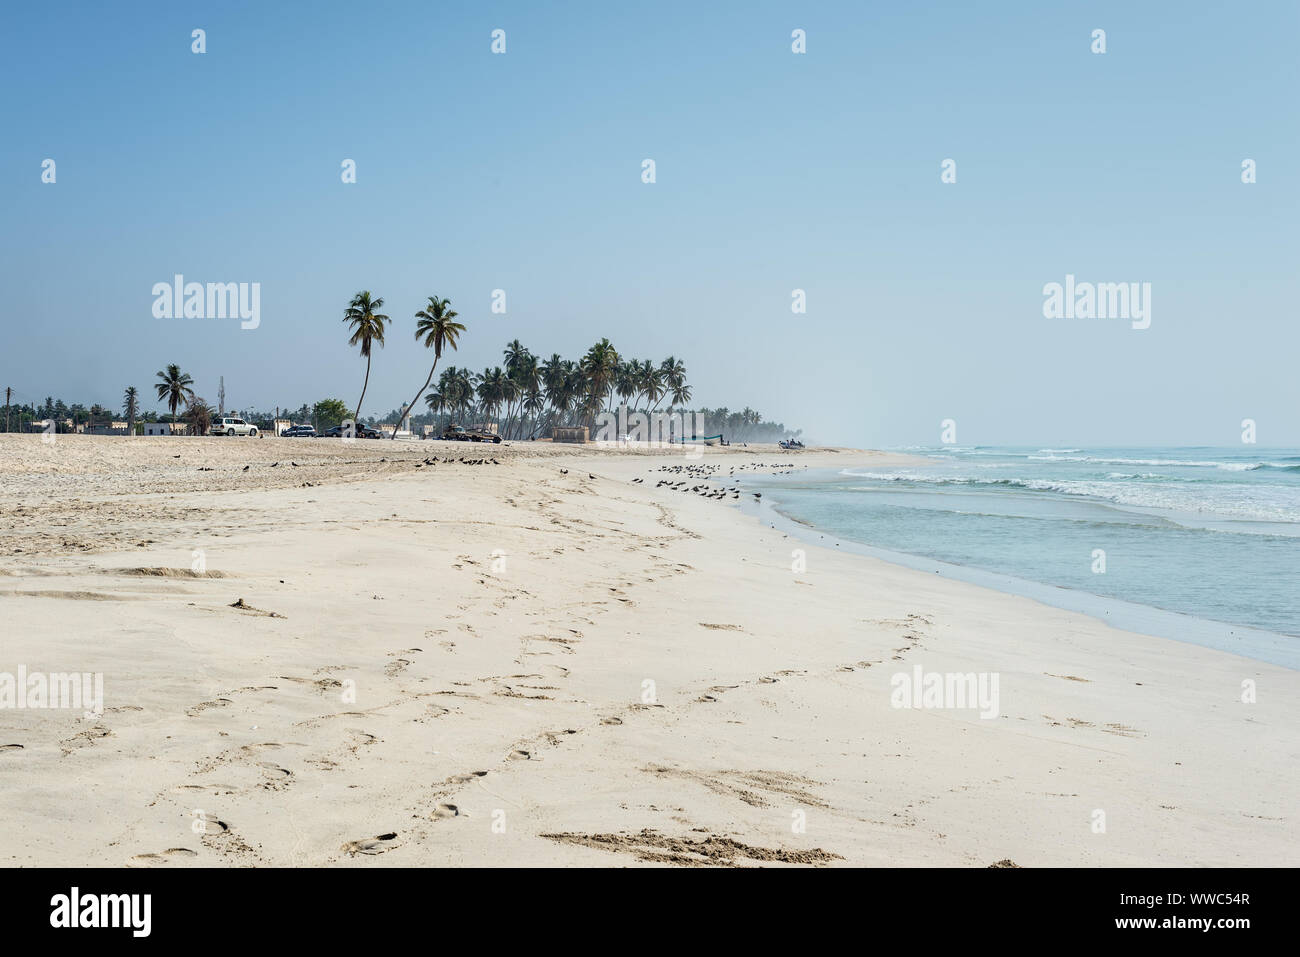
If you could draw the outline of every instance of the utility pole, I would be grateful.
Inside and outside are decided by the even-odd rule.
[[[10,427],[10,402],[12,390],[9,386],[5,389],[6,395],[5,411],[6,421],[6,426],[5,430],[8,434]]]
[[[219,382],[219,417],[224,415],[225,392],[224,385],[224,376],[221,376]]]

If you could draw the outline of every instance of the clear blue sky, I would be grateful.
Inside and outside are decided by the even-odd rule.
[[[354,404],[363,372],[340,319],[349,296],[365,287],[384,297],[397,326],[376,358],[366,412],[383,413],[411,396],[428,367],[410,318],[432,292],[450,298],[470,328],[452,362],[481,370],[516,336],[538,354],[576,357],[602,335],[632,358],[683,357],[700,405],[752,406],[818,439],[865,445],[937,444],[940,419],[956,419],[959,443],[1235,444],[1242,417],[1258,420],[1260,444],[1300,444],[1297,394],[1298,320],[1297,3],[1163,3],[175,3],[56,3],[12,5],[3,34],[3,280],[8,296],[0,377],[24,396],[118,406],[126,385],[146,390],[164,363],[179,362],[211,402],[224,374],[228,406],[270,408],[336,395]],[[1042,286],[1070,273],[1082,280],[1151,282],[1153,325],[1042,318]],[[262,324],[153,318],[151,287],[179,272],[189,280],[261,282]],[[491,289],[507,290],[508,314],[490,314]],[[791,289],[807,290],[808,314],[791,314]],[[792,29],[807,30],[807,54],[790,53]],[[1107,30],[1107,54],[1090,53],[1092,29]],[[1240,183],[1242,159],[1258,162],[1258,183]],[[507,31],[507,54],[490,53],[492,29]],[[939,182],[944,158],[957,160],[957,184]],[[339,181],[344,158],[357,161],[357,184]],[[207,53],[191,54],[192,29],[206,30]],[[40,182],[44,158],[57,161],[57,184]],[[639,178],[645,157],[658,163],[654,186]]]

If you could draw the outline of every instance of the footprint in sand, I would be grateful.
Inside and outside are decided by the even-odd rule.
[[[374,837],[347,842],[341,845],[341,850],[352,856],[359,854],[372,855],[382,854],[394,847],[398,835],[394,831]]]
[[[390,678],[395,677],[408,667],[411,663],[410,659],[398,658],[386,665],[384,672],[385,676]]]
[[[510,752],[508,756],[507,756],[509,760],[527,760],[531,759],[531,755],[528,751],[516,749]]]
[[[23,750],[24,746],[20,744],[8,744],[0,745],[0,753],[16,751],[17,750]]]
[[[216,700],[204,701],[188,709],[185,713],[189,716],[196,716],[207,709],[228,707],[232,702],[227,698],[217,698]]]
[[[215,816],[202,812],[193,815],[193,820],[199,822],[200,826],[198,832],[204,834],[217,834],[224,833],[230,830],[229,824],[219,819]]]
[[[437,806],[431,813],[432,818],[443,819],[459,816],[459,810],[457,805],[444,803]]]
[[[285,746],[277,742],[264,742],[242,746],[240,750],[250,754],[254,754],[266,749],[280,749]]]
[[[447,783],[458,784],[465,784],[470,782],[477,778],[485,777],[489,773],[486,771],[477,771],[472,773],[455,775],[448,779]]]
[[[94,741],[110,736],[112,733],[109,729],[97,724],[78,733],[60,742],[61,749],[65,755],[70,753],[75,748],[87,747],[93,745]]]
[[[160,853],[142,853],[129,858],[126,863],[126,867],[156,867],[176,863],[197,857],[197,852],[187,848],[168,848]]]

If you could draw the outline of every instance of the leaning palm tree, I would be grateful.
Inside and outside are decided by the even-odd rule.
[[[183,402],[192,401],[194,397],[193,380],[188,374],[183,374],[178,364],[169,364],[165,369],[156,374],[161,381],[155,384],[158,400],[167,404],[173,419],[175,421],[177,409]]]
[[[430,296],[426,307],[415,314],[418,321],[415,336],[417,340],[423,339],[426,348],[433,348],[435,356],[429,375],[414,399],[402,411],[391,436],[395,440],[398,426],[428,388],[445,345],[456,351],[458,336],[465,331],[466,326],[453,321],[459,314],[450,308],[449,299]]]
[[[345,312],[344,322],[350,324],[353,333],[349,341],[349,345],[360,346],[360,352],[367,362],[365,377],[361,396],[357,403],[354,421],[359,422],[362,402],[367,388],[371,362],[372,344],[376,342],[382,347],[384,343],[385,323],[389,321],[389,317],[377,311],[383,307],[383,298],[372,298],[370,291],[364,290],[354,296]]]
[[[124,393],[124,400],[123,411],[128,421],[128,435],[134,435],[134,430],[135,420],[139,412],[138,392],[136,388],[132,386],[127,388]]]
[[[683,406],[690,401],[692,394],[692,387],[683,381],[680,385],[673,385],[671,388],[671,403],[675,406]]]

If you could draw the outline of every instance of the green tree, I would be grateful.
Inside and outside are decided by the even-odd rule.
[[[355,295],[347,307],[343,321],[351,326],[352,335],[348,344],[360,347],[360,353],[366,360],[366,369],[362,392],[357,405],[356,414],[358,421],[367,388],[371,364],[372,345],[377,342],[381,348],[384,344],[385,324],[389,321],[389,317],[379,312],[385,301],[381,298],[372,298],[370,291],[364,290]]]
[[[343,401],[336,398],[327,398],[316,402],[312,410],[312,417],[321,431],[341,424],[347,419],[351,417]]]
[[[139,412],[138,393],[136,388],[132,386],[127,388],[124,393],[124,397],[123,412],[127,419],[128,423],[128,435],[134,435],[136,418]]]
[[[217,411],[201,397],[191,396],[189,403],[184,413],[184,418],[190,435],[200,436],[207,435],[213,419]]]
[[[158,400],[166,403],[174,421],[177,411],[182,403],[194,401],[193,379],[187,374],[183,374],[177,364],[171,364],[156,374],[160,381],[155,384]]]

